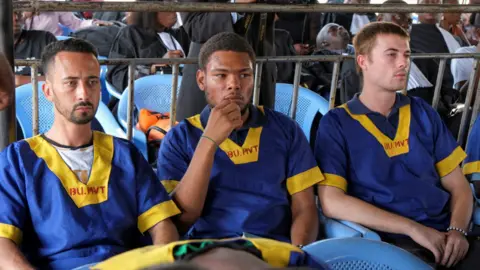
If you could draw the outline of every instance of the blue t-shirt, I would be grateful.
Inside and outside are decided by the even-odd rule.
[[[290,233],[292,221],[290,200],[292,195],[308,188],[324,179],[317,165],[307,140],[297,123],[280,113],[267,109],[252,107],[250,109],[250,117],[245,127],[234,132],[220,145],[215,154],[213,167],[211,173],[207,196],[201,217],[195,223],[188,234],[188,238],[224,238],[240,236],[246,233],[287,242],[290,242]],[[168,191],[172,191],[185,174],[210,115],[210,108],[206,107],[201,114],[184,120],[168,132],[162,143],[158,158],[157,175]]]

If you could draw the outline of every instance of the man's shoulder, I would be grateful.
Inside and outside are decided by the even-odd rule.
[[[28,159],[30,163],[32,157],[31,155],[35,153],[32,150],[32,143],[40,136],[36,136],[31,138],[24,140],[17,141],[12,143],[0,152],[0,166],[7,165],[11,162],[17,162],[24,159]]]
[[[37,30],[26,30],[24,34],[24,38],[38,42],[43,41],[56,40],[56,37],[51,33],[47,31]]]

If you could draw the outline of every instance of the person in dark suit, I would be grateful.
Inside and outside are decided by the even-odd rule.
[[[274,31],[274,14],[246,13],[194,12],[180,14],[183,23],[183,27],[187,33],[191,41],[188,57],[198,57],[201,46],[211,37],[221,32],[233,32],[245,37],[251,46],[253,47],[257,57],[268,56],[275,56]],[[185,65],[183,72],[183,76],[177,103],[177,120],[180,121],[186,118],[200,113],[207,104],[203,93],[198,87],[196,80],[196,73],[198,69],[198,65]],[[260,104],[273,109],[275,97],[276,67],[275,63],[270,62],[263,65],[260,96]],[[177,0],[180,2],[229,2],[229,0]],[[235,3],[253,3],[257,0],[236,0]]]

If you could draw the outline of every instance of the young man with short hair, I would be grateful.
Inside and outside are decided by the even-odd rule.
[[[0,155],[0,269],[70,269],[97,262],[139,246],[141,234],[148,232],[154,244],[165,244],[178,240],[178,234],[174,225],[169,218],[180,212],[156,177],[152,169],[132,143],[103,133],[92,131],[90,124],[98,108],[100,96],[99,65],[95,48],[87,42],[75,38],[50,44],[43,53],[42,59],[46,80],[42,90],[47,99],[54,104],[54,123],[50,130],[43,134],[11,144]]]
[[[410,60],[409,34],[397,24],[379,22],[366,25],[354,38],[357,68],[363,79],[363,91],[345,104],[331,111],[322,118],[317,135],[315,154],[320,167],[325,174],[326,181],[319,182],[319,196],[324,214],[330,217],[352,221],[378,231],[384,240],[405,248],[430,263],[449,267],[457,264],[465,257],[469,249],[467,238],[473,205],[471,190],[459,166],[466,155],[448,130],[436,111],[420,98],[406,96],[396,92],[405,86]]]
[[[255,61],[255,55],[252,48],[243,37],[233,33],[220,33],[208,40],[203,46],[199,56],[199,64],[200,68],[197,72],[197,83],[204,92],[209,105],[199,114],[183,121],[167,133],[159,153],[157,171],[158,176],[182,211],[179,217],[179,225],[186,231],[189,238],[227,238],[252,235],[293,243],[295,245],[305,245],[316,240],[318,229],[318,216],[314,199],[313,186],[324,179],[317,165],[307,140],[297,123],[282,114],[266,108],[251,105],[254,81],[253,69]]]

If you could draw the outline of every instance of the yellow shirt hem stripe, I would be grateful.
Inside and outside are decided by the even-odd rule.
[[[290,195],[300,192],[324,180],[324,176],[322,174],[320,170],[316,165],[315,167],[303,172],[293,176],[287,179],[286,186],[287,184],[287,189]]]
[[[0,223],[0,237],[6,238],[11,240],[15,242],[18,245],[22,244],[21,243],[23,234],[21,230],[15,226],[8,224]]]
[[[443,177],[451,173],[467,156],[466,154],[460,146],[458,146],[449,156],[442,160],[437,163],[436,166],[437,171],[440,177]]]
[[[179,181],[175,180],[161,180],[161,182],[167,192],[168,193],[170,194],[176,187],[179,183]]]
[[[465,164],[463,168],[463,173],[466,175],[468,175],[476,173],[480,173],[480,161],[473,161],[475,162],[470,162]]]
[[[162,221],[173,216],[180,214],[180,211],[176,205],[172,200],[169,200],[158,204],[152,207],[138,217],[138,228],[142,234],[143,233]]]
[[[325,181],[323,181],[320,183],[318,184],[322,185],[336,187],[343,190],[343,191],[347,192],[347,182],[345,178],[338,175],[333,174],[329,174],[325,173],[324,175],[325,177]]]

